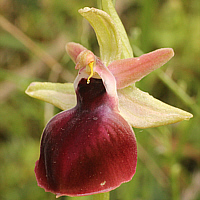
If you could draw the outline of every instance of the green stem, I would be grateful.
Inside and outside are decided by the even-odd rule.
[[[93,199],[91,200],[109,200],[110,194],[109,196],[109,192],[105,193],[102,193],[93,195]]]
[[[157,69],[155,72],[158,76],[160,79],[161,80],[174,92],[186,105],[190,106],[194,104],[195,103],[193,99],[187,95],[187,93],[176,83],[166,74],[160,69]]]
[[[160,69],[157,69],[155,72],[163,83],[165,83],[168,88],[172,90],[170,91],[173,91],[175,95],[181,99],[185,104],[193,110],[193,112],[197,114],[198,115],[200,115],[200,107],[195,103],[194,99],[189,96],[179,85],[175,82],[165,73]]]

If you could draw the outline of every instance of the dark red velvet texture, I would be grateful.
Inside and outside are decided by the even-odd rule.
[[[61,112],[51,119],[44,130],[41,142],[40,157],[36,164],[35,170],[36,176],[39,186],[50,192],[60,195],[77,196],[86,195],[109,191],[117,187],[122,183],[131,180],[136,170],[137,156],[136,140],[132,129],[127,122],[123,119],[121,115],[115,112],[110,99],[101,80],[91,78],[90,84],[86,84],[86,79],[82,79],[78,85],[77,94],[77,106],[70,110]]]

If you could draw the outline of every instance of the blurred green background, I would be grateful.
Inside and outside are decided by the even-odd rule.
[[[200,194],[200,57],[200,0],[116,0],[116,8],[128,33],[135,56],[163,47],[172,47],[175,52],[175,57],[159,70],[152,73],[135,85],[142,90],[165,102],[190,112],[195,116],[191,120],[157,128],[151,128],[143,130],[134,129],[138,143],[138,160],[137,171],[133,179],[129,183],[123,184],[117,189],[111,192],[111,200],[200,200]],[[72,62],[66,53],[64,47],[67,42],[72,41],[80,43],[93,51],[98,55],[98,46],[94,32],[89,25],[78,13],[78,9],[85,7],[99,7],[100,3],[93,0],[75,0],[71,1],[63,0],[0,0],[0,200],[24,200],[55,199],[55,195],[46,192],[37,185],[34,173],[35,162],[39,156],[39,146],[41,134],[46,122],[59,110],[50,105],[27,96],[24,92],[28,85],[33,81],[72,82],[77,73]],[[86,200],[91,198],[82,197],[78,198],[62,197],[60,199]]]

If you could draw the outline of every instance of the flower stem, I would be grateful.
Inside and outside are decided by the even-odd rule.
[[[93,199],[91,200],[109,200],[109,195],[110,197],[109,192],[105,193],[102,193],[93,195]]]

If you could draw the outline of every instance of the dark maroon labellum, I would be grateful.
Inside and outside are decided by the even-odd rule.
[[[130,126],[114,108],[109,96],[106,91],[101,79],[97,79],[91,78],[90,84],[86,84],[87,79],[83,79],[79,82],[77,90],[77,106],[70,110],[64,111],[58,114],[51,119],[44,130],[41,142],[40,157],[36,164],[35,171],[38,184],[47,191],[60,195],[77,196],[86,195],[109,191],[117,187],[122,183],[131,180],[136,170],[137,156],[136,142],[134,134]]]

